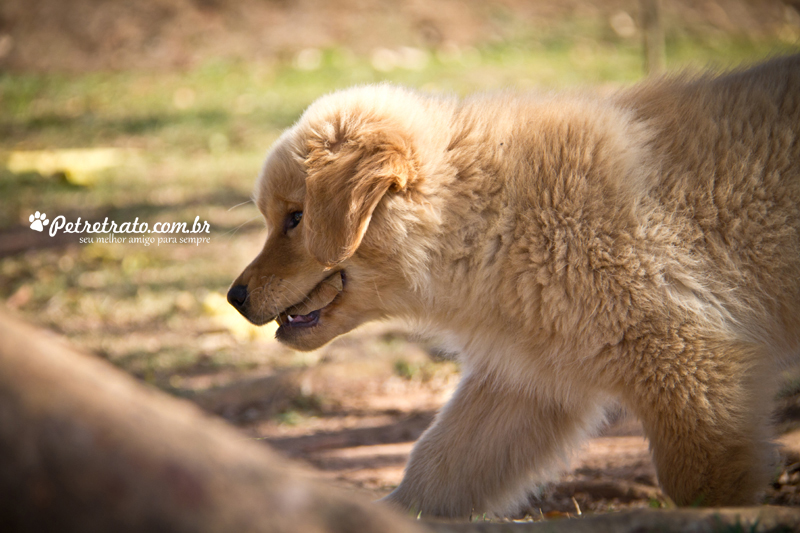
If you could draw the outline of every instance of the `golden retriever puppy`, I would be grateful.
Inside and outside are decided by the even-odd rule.
[[[566,454],[603,421],[603,406],[618,400],[642,420],[664,491],[679,505],[738,505],[753,502],[768,478],[772,455],[767,424],[779,366],[800,353],[800,55],[725,74],[651,81],[606,97],[501,93],[458,98],[429,95],[388,85],[360,87],[328,95],[315,102],[271,149],[254,193],[269,230],[264,249],[234,282],[227,299],[255,325],[278,320],[277,339],[299,350],[313,350],[364,322],[390,316],[403,317],[440,336],[460,353],[463,376],[457,391],[413,449],[403,481],[386,500],[427,516],[466,517],[472,513],[511,512],[524,501],[528,490],[558,470]]]

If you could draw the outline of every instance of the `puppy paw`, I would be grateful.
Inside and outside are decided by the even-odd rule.
[[[402,485],[378,502],[388,505],[415,518],[423,517],[458,518],[465,518],[470,516],[473,510],[472,504],[461,494],[452,493],[440,494],[430,494],[424,495],[425,491],[408,490]]]
[[[418,503],[405,497],[399,487],[388,495],[378,500],[377,503],[387,505],[396,510],[417,517],[419,514],[419,508]]]

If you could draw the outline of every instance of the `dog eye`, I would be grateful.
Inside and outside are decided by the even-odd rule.
[[[284,231],[295,228],[299,224],[301,220],[303,215],[303,211],[297,211],[289,214],[286,219],[284,227]]]

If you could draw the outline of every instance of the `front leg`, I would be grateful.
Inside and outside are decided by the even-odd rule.
[[[474,374],[463,378],[455,394],[416,444],[411,454],[402,483],[384,501],[425,516],[462,517],[489,512],[500,513],[516,511],[525,500],[527,490],[563,465],[559,461],[568,447],[576,444],[589,426],[601,417],[602,409],[583,400],[579,405],[571,405],[515,388],[507,387],[496,379]]]

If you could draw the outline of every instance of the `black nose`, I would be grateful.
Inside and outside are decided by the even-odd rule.
[[[245,302],[247,297],[247,287],[244,285],[237,285],[230,288],[227,294],[227,299],[230,304],[238,310],[242,310],[241,309]]]

